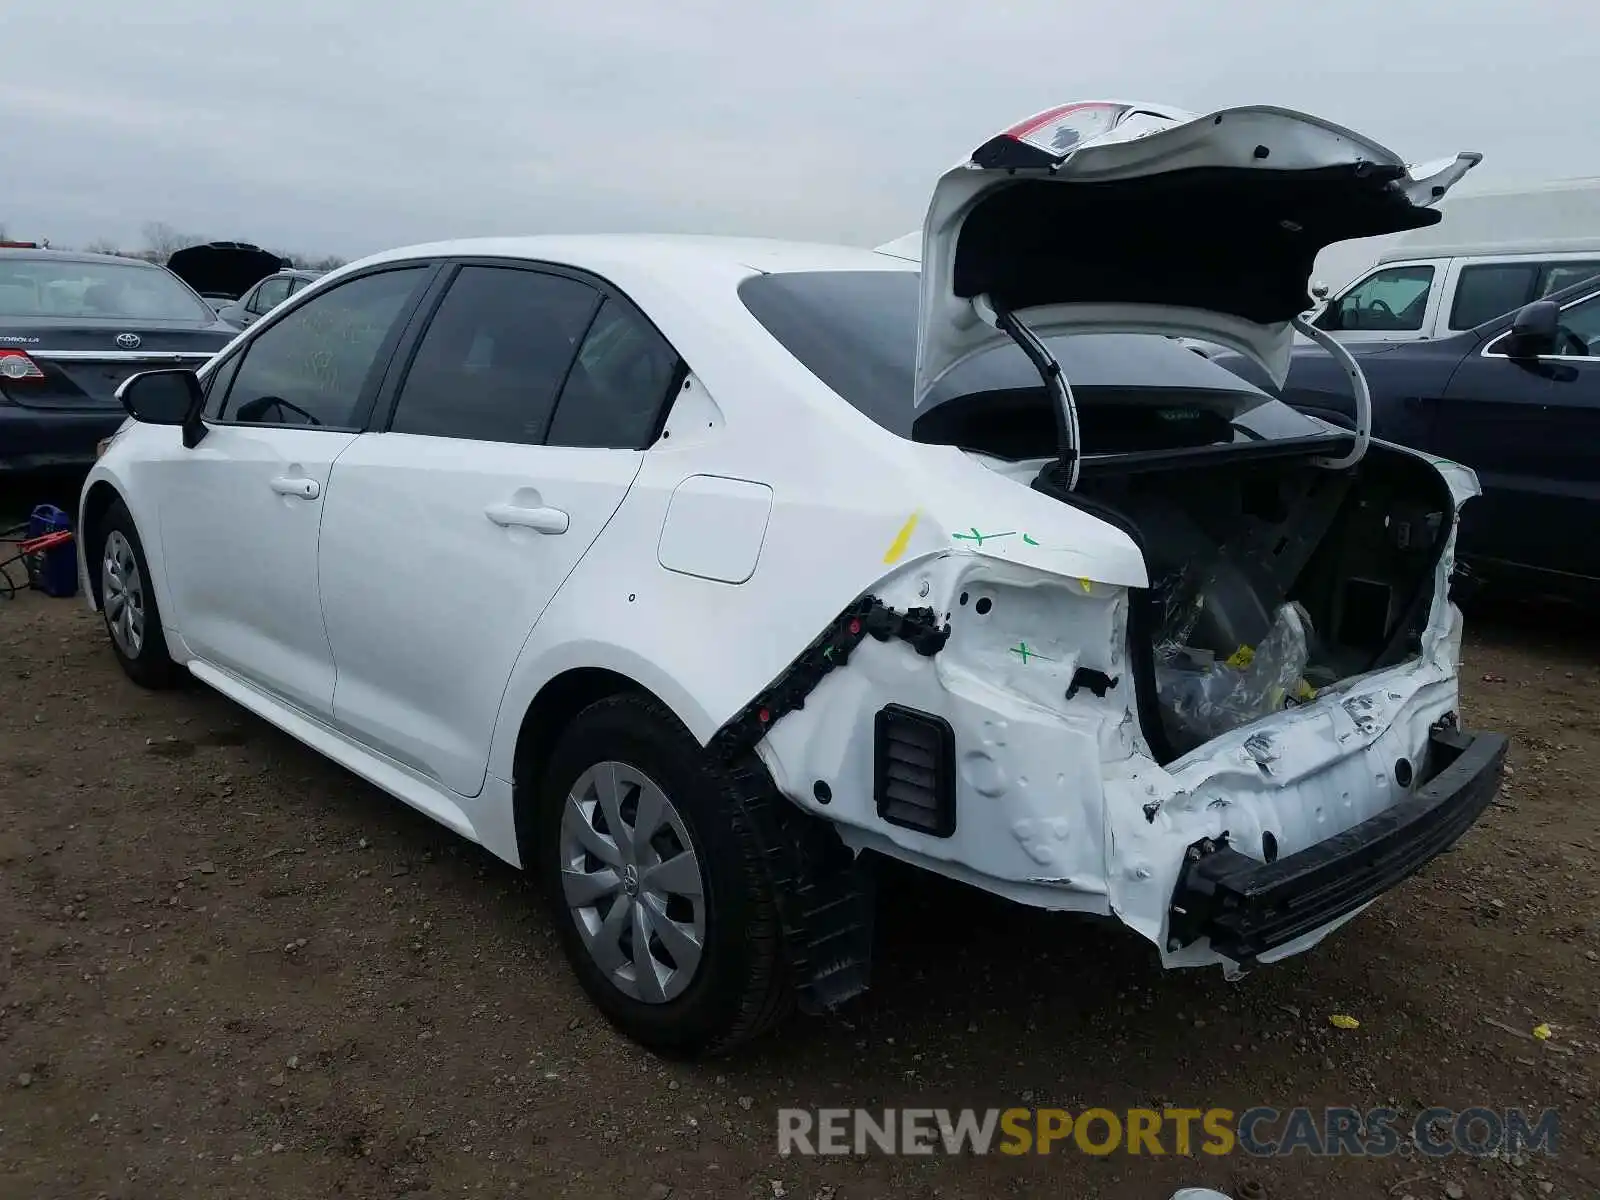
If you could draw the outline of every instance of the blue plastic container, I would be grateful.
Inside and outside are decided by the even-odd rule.
[[[71,597],[77,595],[78,581],[76,554],[73,544],[69,541],[31,557],[28,566],[30,581],[34,588],[54,597]],[[71,522],[67,513],[55,506],[44,504],[34,508],[29,519],[27,537],[31,539],[51,533],[71,530]]]

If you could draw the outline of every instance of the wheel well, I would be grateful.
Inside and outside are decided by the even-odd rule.
[[[85,561],[92,564],[100,542],[101,525],[109,508],[122,498],[113,485],[102,480],[94,483],[83,501],[78,537],[83,550]],[[91,569],[87,573],[89,586],[97,607],[102,601],[99,572]]]
[[[601,668],[578,668],[564,672],[548,681],[534,698],[522,720],[514,752],[514,803],[518,848],[524,870],[531,870],[538,857],[534,839],[534,807],[543,768],[562,733],[576,716],[594,702],[616,695],[632,693],[655,696],[628,676]]]

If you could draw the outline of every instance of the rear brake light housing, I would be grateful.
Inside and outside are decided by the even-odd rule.
[[[0,379],[18,382],[33,380],[42,380],[46,377],[43,371],[26,352],[16,349],[0,348]]]

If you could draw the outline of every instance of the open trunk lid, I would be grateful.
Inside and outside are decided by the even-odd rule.
[[[903,237],[878,250],[922,262],[914,404],[920,406],[940,379],[972,356],[1015,338],[996,323],[996,314],[1009,314],[1039,338],[1081,332],[1138,332],[1202,338],[1234,348],[1281,385],[1293,346],[1293,319],[1311,305],[1307,284],[1317,253],[1331,243],[1428,226],[1441,219],[1433,204],[1482,157],[1468,152],[1414,170],[1382,144],[1307,114],[1271,107],[1240,107],[1199,115],[1164,105],[1096,101],[1063,105],[1027,119],[984,144],[936,184],[921,235],[920,257]]]
[[[213,297],[225,296],[236,299],[260,280],[288,266],[286,260],[257,246],[238,242],[212,242],[181,249],[170,256],[164,265],[198,293]]]

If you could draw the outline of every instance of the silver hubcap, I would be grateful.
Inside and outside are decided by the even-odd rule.
[[[682,993],[691,983],[703,952],[706,925],[703,877],[683,819],[661,788],[641,772],[625,764],[609,761],[592,766],[579,777],[567,798],[561,824],[560,863],[564,896],[588,953],[616,987],[629,996],[648,1003],[666,1003]]]
[[[130,658],[138,656],[143,644],[145,629],[145,614],[142,579],[131,545],[120,531],[112,531],[105,540],[102,565],[102,604],[109,632],[120,649]]]

